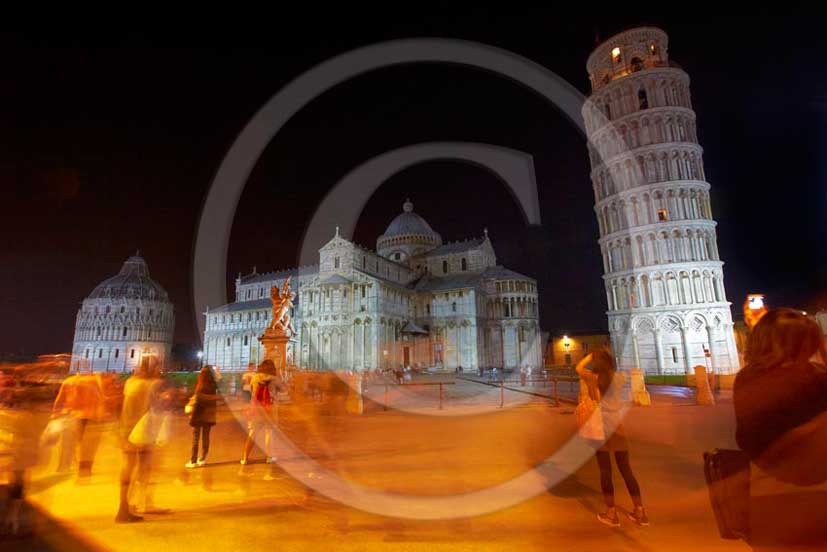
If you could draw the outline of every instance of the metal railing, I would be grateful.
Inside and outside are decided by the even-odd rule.
[[[384,386],[384,391],[383,410],[387,411],[390,402],[389,397],[389,388],[394,387],[435,386],[438,386],[438,409],[442,411],[444,399],[443,386],[446,385],[455,385],[455,381],[439,381],[421,382],[397,383],[385,381],[386,382],[372,382],[367,385],[379,386],[380,385]]]

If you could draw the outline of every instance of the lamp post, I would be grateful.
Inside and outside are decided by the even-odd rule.
[[[566,355],[566,357],[567,365],[571,365],[569,353],[571,342],[568,336],[564,334],[563,339],[563,345],[565,349]]]

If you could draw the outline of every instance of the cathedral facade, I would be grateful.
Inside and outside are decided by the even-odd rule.
[[[242,370],[264,358],[259,339],[271,318],[270,289],[289,277],[297,297],[291,316],[296,331],[287,348],[293,363],[304,369],[363,371],[404,367],[448,370],[490,368],[516,369],[542,366],[536,280],[500,266],[486,230],[484,237],[447,244],[413,208],[408,200],[377,241],[376,251],[367,250],[337,233],[319,250],[319,264],[280,272],[239,276],[235,283],[235,302],[206,311],[204,361],[227,370]]]

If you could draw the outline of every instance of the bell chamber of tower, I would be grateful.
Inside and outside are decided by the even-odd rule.
[[[586,61],[592,92],[583,108],[604,271],[609,329],[616,358],[621,369],[640,367],[650,374],[688,374],[696,364],[720,374],[734,374],[739,368],[729,303],[725,294],[723,268],[717,246],[716,229],[696,126],[696,116],[691,104],[689,75],[668,58],[668,38],[665,32],[652,26],[627,30],[600,44]]]

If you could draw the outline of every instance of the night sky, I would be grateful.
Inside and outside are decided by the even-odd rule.
[[[268,30],[231,32],[123,33],[114,31],[2,34],[4,76],[0,90],[0,221],[0,352],[36,353],[70,351],[77,306],[98,282],[116,273],[124,259],[140,248],[154,278],[168,291],[176,307],[176,343],[197,344],[190,287],[191,252],[200,205],[224,153],[252,114],[286,83],[314,65],[355,47],[395,38],[435,36],[473,40],[508,49],[540,63],[588,94],[585,62],[596,41],[631,26],[650,24],[663,28],[670,36],[670,57],[690,74],[692,96],[712,199],[728,295],[736,307],[748,291],[766,292],[770,303],[814,310],[827,306],[827,216],[827,35],[815,19],[739,18],[716,20],[641,16],[616,19],[562,19],[555,13],[526,13],[517,17],[477,11],[437,15],[403,14],[381,19],[282,20]],[[585,138],[545,101],[503,78],[458,66],[410,65],[367,74],[327,92],[295,117],[271,143],[250,178],[236,214],[228,260],[228,292],[235,274],[290,267],[297,263],[298,242],[311,213],[328,189],[351,169],[375,155],[411,143],[442,140],[486,142],[525,151],[535,157],[543,227],[527,227],[505,187],[485,170],[452,161],[418,165],[394,176],[370,199],[356,229],[355,242],[371,247],[408,196],[417,210],[447,241],[479,236],[487,226],[501,264],[539,279],[542,328],[554,332],[603,331],[607,322]],[[288,215],[280,222],[274,215],[287,207]]]

